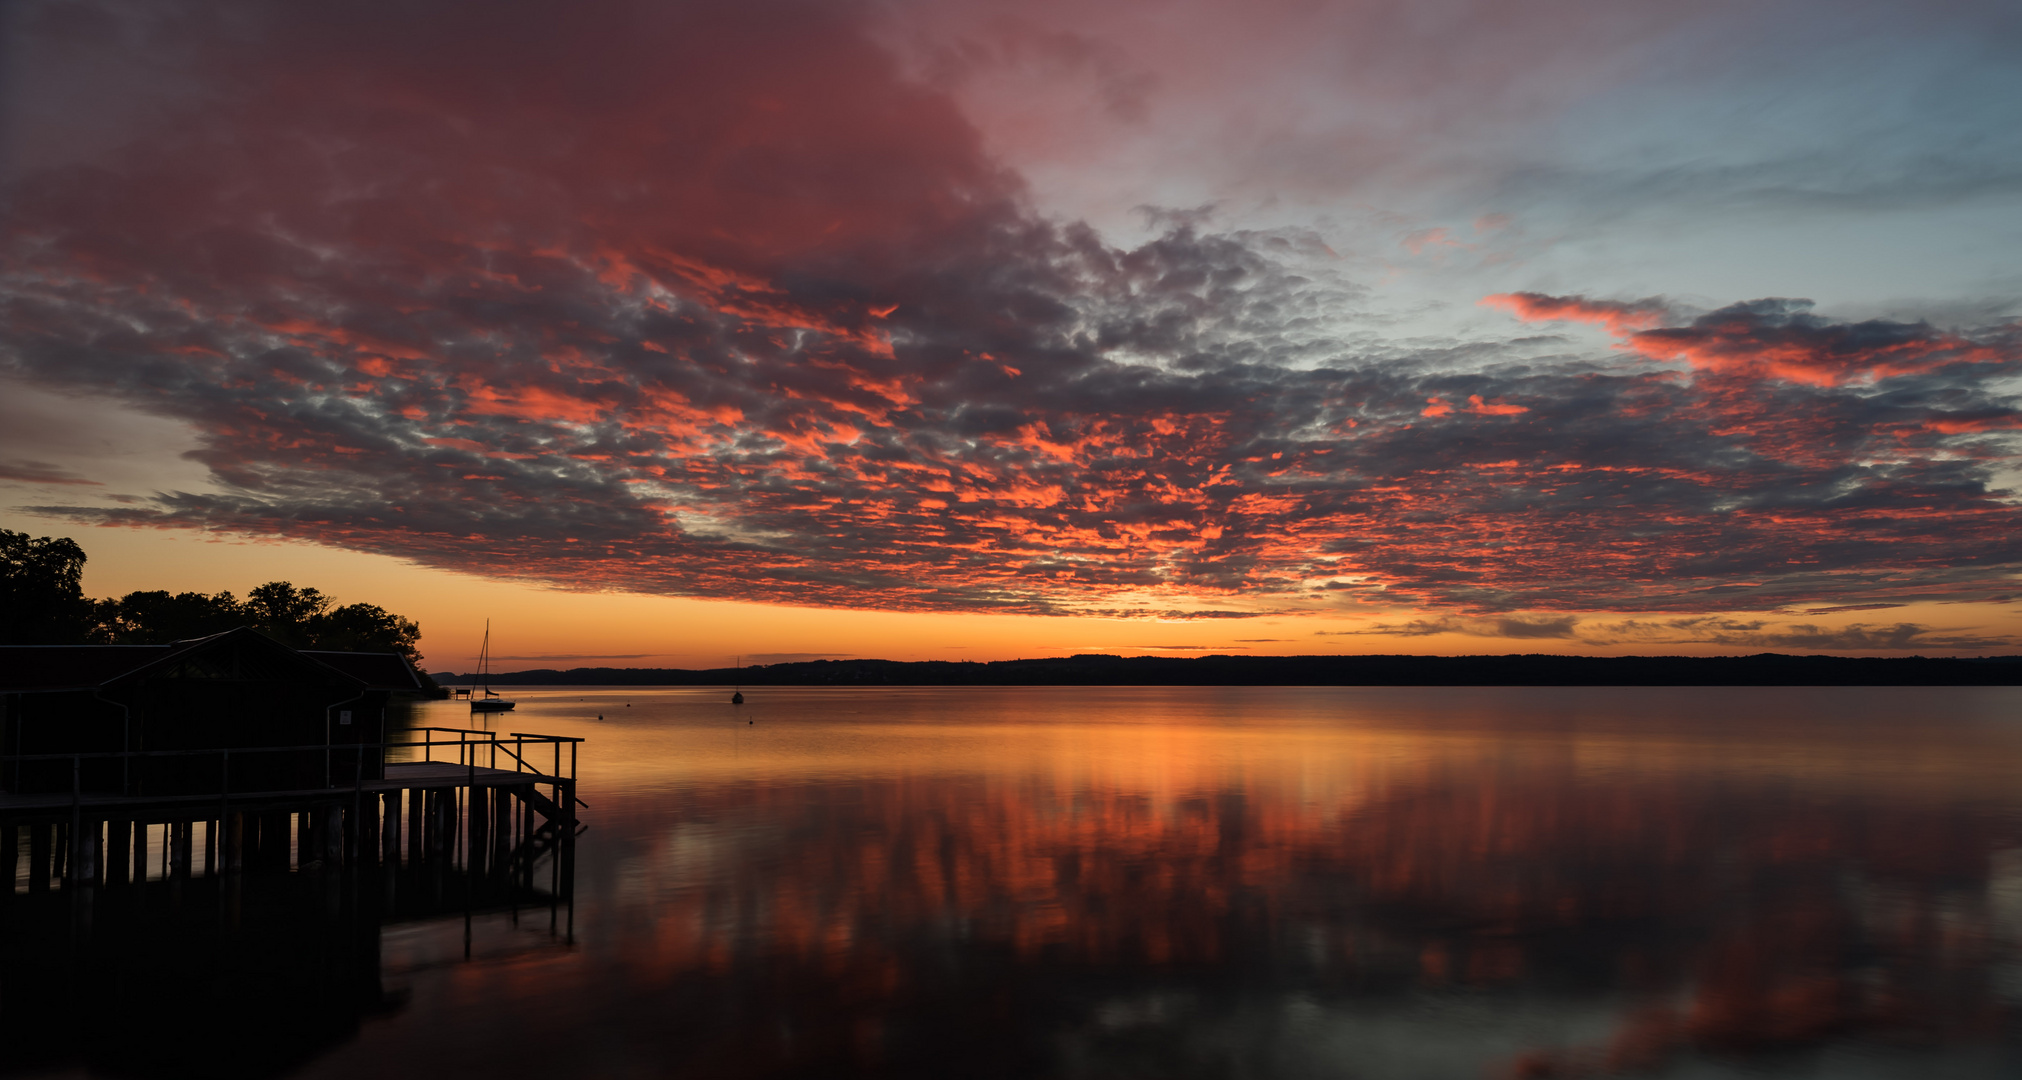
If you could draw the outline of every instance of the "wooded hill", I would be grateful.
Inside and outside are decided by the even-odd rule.
[[[1604,686],[1731,685],[2022,685],[2022,656],[1986,658],[1882,658],[1765,654],[1733,657],[1592,657],[1536,654],[1493,656],[1271,656],[1133,657],[1087,654],[1068,657],[988,662],[824,660],[717,669],[612,668],[538,669],[490,675],[492,685],[821,685],[1585,685]],[[450,685],[473,682],[474,674],[435,673],[436,680]]]

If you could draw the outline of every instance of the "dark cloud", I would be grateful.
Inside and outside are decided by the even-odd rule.
[[[1496,620],[1497,636],[1512,638],[1569,638],[1574,636],[1573,631],[1577,620],[1570,616],[1553,618],[1535,619],[1506,618]]]
[[[1829,628],[1800,622],[1774,626],[1766,621],[1725,617],[1694,617],[1656,621],[1632,620],[1609,624],[1588,624],[1587,641],[1597,645],[1645,642],[1656,644],[1708,644],[1746,648],[1834,651],[1980,650],[2015,647],[2019,642],[2013,636],[1977,634],[1967,630],[1939,631],[1922,624],[1903,622],[1885,625],[1858,623]]]
[[[490,658],[504,661],[557,662],[592,660],[632,660],[671,655],[663,654],[551,654],[529,655],[501,655]]]
[[[42,485],[82,485],[99,486],[101,482],[82,477],[61,465],[30,459],[0,459],[0,480]]]
[[[1561,342],[1383,345],[1339,333],[1361,292],[1321,271],[1325,245],[1301,232],[1219,234],[1186,216],[1137,249],[1111,247],[1084,226],[1041,219],[942,93],[904,78],[840,5],[531,5],[507,17],[464,4],[361,4],[333,7],[192,5],[148,23],[153,58],[183,56],[192,107],[109,149],[27,171],[11,183],[0,224],[0,355],[11,372],[49,387],[89,390],[194,426],[216,490],[164,492],[127,508],[36,507],[90,521],[297,537],[464,570],[565,585],[850,607],[1057,612],[1182,619],[1255,617],[1313,603],[1449,607],[1467,614],[1383,631],[1573,638],[1571,611],[1846,608],[2012,592],[2022,521],[1995,478],[2022,426],[2007,378],[2022,372],[2017,328],[1829,321],[1794,300],[1755,301],[1695,317],[1662,304],[1526,294],[1499,301],[1525,319],[1589,318],[1623,337],[1622,356],[1566,360]],[[26,5],[21,33],[74,48],[75,5]]]
[[[1362,630],[1348,631],[1318,632],[1340,636],[1389,636],[1418,637],[1452,633],[1474,636],[1525,639],[1573,639],[1578,621],[1575,616],[1543,616],[1539,617],[1506,617],[1491,619],[1473,619],[1458,617],[1444,617],[1433,619],[1416,619],[1401,623],[1381,623]]]
[[[1127,608],[1091,608],[1081,609],[1081,614],[1111,618],[1140,619],[1148,618],[1166,621],[1187,621],[1237,619],[1250,619],[1284,614],[1288,612],[1275,610],[1175,609]]]

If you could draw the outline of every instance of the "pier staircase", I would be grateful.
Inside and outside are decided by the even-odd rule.
[[[540,824],[527,832],[523,840],[508,855],[505,866],[515,880],[531,880],[536,863],[542,858],[555,853],[561,848],[565,836],[572,840],[588,828],[572,814],[576,807],[588,808],[586,803],[570,794],[564,797],[572,804],[567,811],[552,799],[530,786],[520,795],[530,810],[540,818]]]

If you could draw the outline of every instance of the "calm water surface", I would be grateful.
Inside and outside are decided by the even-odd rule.
[[[572,936],[534,912],[461,917],[379,930],[380,1011],[298,1076],[666,1077],[1993,1077],[2022,1075],[2022,693],[2014,689],[944,688],[839,690],[759,688],[733,708],[726,689],[527,690],[493,728],[581,735],[585,819]],[[443,702],[418,710],[415,722],[465,724],[465,707]]]

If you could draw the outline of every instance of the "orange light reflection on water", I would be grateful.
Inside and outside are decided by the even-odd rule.
[[[1235,989],[1313,1003],[1312,1054],[1384,1009],[1446,993],[1505,1003],[1456,1030],[1416,1017],[1427,1060],[1515,1075],[1609,1074],[1713,1055],[1807,1052],[1878,1039],[1952,1048],[1997,1042],[2022,998],[2022,832],[2017,829],[2022,752],[2014,691],[1462,690],[1196,688],[825,690],[758,688],[740,711],[714,690],[531,691],[505,728],[584,734],[583,794],[592,804],[578,922],[600,984],[686,1002],[704,986],[737,999],[740,1016],[788,1017],[799,1035],[784,1044],[746,1023],[702,1024],[682,1060],[747,1063],[751,1073],[884,1061],[920,1045],[923,1016],[968,1026],[976,1040],[1042,1038],[1098,1056],[1127,1052],[1129,1032],[1156,1028],[1167,1041],[1234,1038],[1261,1021],[1224,1000]]]

